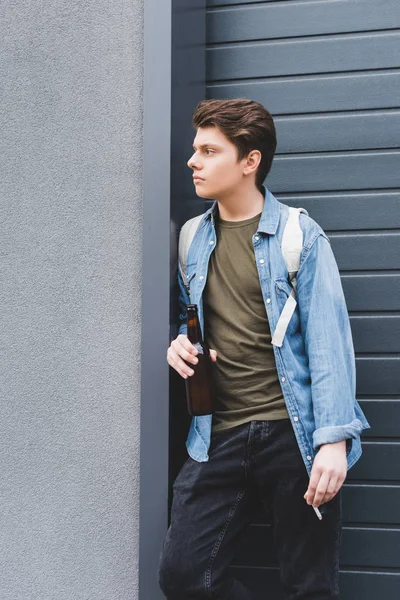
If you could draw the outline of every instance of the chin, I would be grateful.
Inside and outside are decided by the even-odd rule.
[[[207,185],[207,189],[203,189],[203,185],[198,185],[196,191],[197,195],[202,198],[213,200],[216,200],[220,198],[224,198],[228,196],[234,190],[234,186],[224,186],[226,187],[217,186],[212,188],[211,186]]]
[[[213,198],[212,191],[211,192],[208,190],[203,189],[203,185],[201,184],[194,187],[197,195],[201,198],[203,198],[208,199]]]

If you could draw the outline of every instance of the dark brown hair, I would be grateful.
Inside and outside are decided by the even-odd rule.
[[[235,145],[238,151],[238,161],[242,160],[254,149],[259,150],[261,154],[261,160],[256,173],[256,186],[260,189],[266,177],[270,171],[277,144],[275,127],[273,119],[270,113],[261,103],[245,98],[238,98],[227,100],[210,99],[199,102],[193,115],[192,121],[194,128],[215,126]]]

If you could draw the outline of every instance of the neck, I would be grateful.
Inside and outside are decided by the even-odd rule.
[[[253,185],[249,188],[231,190],[223,197],[216,198],[218,205],[219,214],[221,219],[228,221],[239,221],[249,219],[257,215],[263,211],[264,203],[264,197],[262,192]]]

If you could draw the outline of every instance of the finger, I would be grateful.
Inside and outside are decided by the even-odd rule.
[[[217,359],[217,351],[212,349],[210,349],[210,356],[213,362],[214,360],[214,363]]]
[[[337,479],[335,487],[335,495],[339,492],[343,485],[346,478],[346,474],[342,474],[337,477]]]
[[[334,497],[340,488],[339,481],[340,480],[336,477],[332,476],[330,480],[326,491],[324,496],[321,501],[321,504],[328,502]]]
[[[195,356],[182,345],[180,344],[178,340],[174,340],[171,344],[172,351],[179,357],[185,361],[186,361],[193,364],[197,364],[199,359]]]
[[[169,362],[170,366],[183,378],[187,380],[189,376],[186,372],[179,368],[179,366],[172,362]]]
[[[194,374],[194,370],[190,368],[190,366],[185,363],[174,350],[171,346],[167,353],[167,358],[168,364],[176,370],[180,375],[186,379],[188,376],[192,376]]]
[[[336,490],[334,495],[336,495],[341,489],[343,485],[346,478],[346,474],[343,475],[338,477],[336,485]]]
[[[326,493],[330,480],[330,475],[326,472],[321,475],[321,477],[317,487],[313,502],[312,501],[313,506],[314,506],[318,507],[322,502],[322,500]]]
[[[312,469],[308,488],[306,494],[306,499],[308,504],[312,504],[319,480],[322,472],[319,467],[314,464],[313,468]]]
[[[187,336],[188,335],[181,334],[177,336],[177,337],[171,345],[173,344],[182,346],[189,352],[197,356],[198,352],[198,351],[195,347],[189,340]]]
[[[338,489],[340,490],[343,485],[345,481],[347,476],[347,472],[340,476],[339,475],[338,482]]]

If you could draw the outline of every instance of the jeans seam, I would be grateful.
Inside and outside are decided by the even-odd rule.
[[[238,506],[241,500],[245,494],[247,490],[241,490],[238,495],[230,510],[228,517],[220,534],[215,544],[211,553],[211,558],[209,564],[205,573],[205,584],[207,596],[212,599],[213,593],[211,586],[211,574],[214,563],[218,552],[229,525],[231,522],[236,512]]]
[[[338,524],[339,530],[336,547],[335,558],[336,556],[334,571],[334,588],[333,593],[337,595],[337,598],[339,598],[339,591],[340,593],[339,584],[340,562],[340,552],[342,537],[343,518],[342,509],[342,490],[340,489],[338,493],[339,497],[339,515]]]
[[[255,421],[248,422],[249,428],[247,438],[246,442],[245,440],[244,458],[242,462],[242,466],[244,467],[245,478],[246,480],[248,476],[248,472],[250,468],[251,458],[250,446],[254,436]]]

